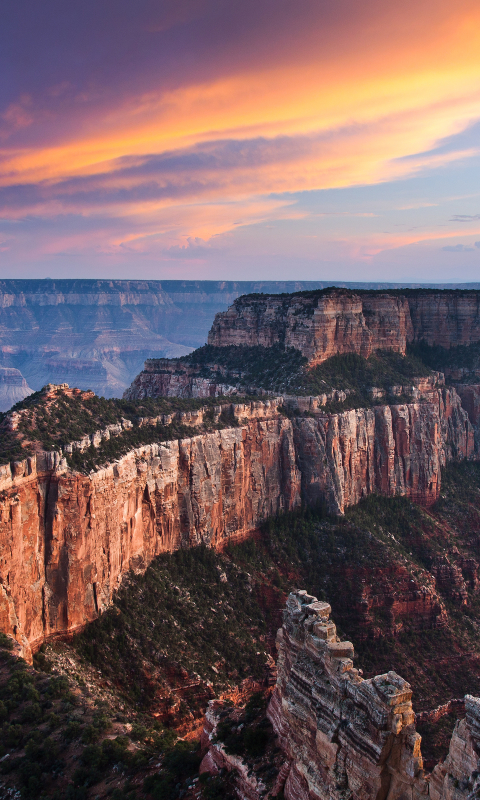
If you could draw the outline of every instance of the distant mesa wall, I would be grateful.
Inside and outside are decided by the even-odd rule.
[[[247,536],[268,516],[323,501],[332,513],[338,513],[375,491],[389,496],[404,495],[427,506],[439,497],[442,466],[449,460],[476,457],[474,429],[454,389],[439,388],[433,391],[429,402],[357,410],[290,419],[278,411],[283,399],[233,405],[228,409],[238,425],[176,441],[161,442],[137,448],[110,465],[88,475],[71,472],[60,453],[45,453],[0,467],[0,629],[14,635],[27,649],[38,647],[45,638],[76,631],[106,608],[128,569],[143,570],[157,554],[202,543],[221,548],[230,540]],[[438,613],[428,606],[421,612],[429,617]]]
[[[448,347],[480,341],[480,292],[431,292],[406,294],[368,293],[357,294],[340,290],[333,290],[322,293],[282,297],[273,295],[240,297],[227,311],[217,314],[208,338],[208,343],[217,346],[241,345],[269,347],[278,343],[298,349],[313,366],[336,354],[354,352],[366,357],[376,350],[391,350],[404,354],[407,343],[420,341]]]
[[[33,391],[28,385],[20,371],[14,368],[0,367],[0,411],[8,411],[13,405],[29,396]]]
[[[253,344],[282,340],[284,333],[292,346],[299,346],[310,359],[328,357],[324,353],[356,351],[368,354],[372,348],[384,347],[402,349],[409,334],[404,327],[409,325],[401,294],[374,294],[370,291],[361,295],[362,311],[346,305],[341,314],[327,304],[316,312],[308,299],[298,305],[298,315],[283,312],[291,301],[273,293],[306,290],[321,290],[329,284],[323,282],[148,281],[78,280],[0,280],[0,365],[19,369],[32,389],[37,390],[47,383],[66,382],[108,397],[122,395],[148,358],[177,358],[204,344],[216,314],[224,312],[235,325],[232,342],[248,341]],[[448,343],[452,334],[462,343],[476,336],[475,305],[478,292],[419,292],[406,295],[411,323],[427,340]],[[256,294],[259,310],[265,302],[270,310],[261,321],[249,312],[244,328],[227,307],[235,301],[238,309],[247,309],[239,295],[269,292],[269,295]],[[360,284],[350,284],[343,294],[354,299],[356,289],[388,289],[388,284]],[[315,337],[311,340],[311,323],[315,314],[324,318],[319,327],[315,318]],[[225,326],[220,325],[221,333],[217,341],[225,340]]]
[[[286,800],[454,800],[469,800],[478,796],[480,789],[480,699],[467,695],[464,700],[465,718],[456,723],[447,759],[436,766],[431,774],[425,773],[421,750],[421,736],[416,732],[411,685],[393,671],[366,680],[353,665],[354,649],[352,643],[340,640],[331,617],[331,606],[302,590],[291,593],[287,600],[283,625],[277,634],[278,672],[276,686],[267,711],[283,755],[283,763],[270,796],[284,796]],[[259,800],[266,795],[266,786],[238,756],[229,755],[215,737],[222,710],[212,702],[207,713],[202,742],[209,748],[199,770],[216,774],[221,770],[236,770],[235,783],[238,797]]]

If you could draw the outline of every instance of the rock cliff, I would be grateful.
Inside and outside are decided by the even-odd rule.
[[[216,381],[198,375],[198,369],[190,367],[177,360],[172,359],[146,360],[142,373],[137,375],[131,385],[123,394],[124,399],[133,400],[154,397],[206,398],[208,397],[227,396],[237,393],[237,388],[222,381],[219,373]]]
[[[345,507],[373,492],[406,496],[427,506],[438,498],[442,465],[451,460],[474,456],[474,430],[455,390],[442,388],[431,392],[430,402],[360,409],[337,414],[288,418],[281,412],[282,400],[231,405],[230,414],[235,425],[188,438],[139,447],[107,467],[87,475],[69,471],[66,459],[59,453],[44,453],[0,467],[0,627],[28,646],[37,647],[46,637],[72,632],[97,616],[109,603],[124,574],[131,568],[141,570],[159,553],[204,542],[221,548],[230,538],[248,536],[265,517],[306,504],[324,503],[332,513],[342,513]]]
[[[19,369],[32,389],[37,390],[47,383],[66,382],[108,397],[121,396],[148,357],[178,357],[204,344],[216,314],[226,313],[228,317],[218,317],[212,334],[221,341],[225,335],[225,320],[234,322],[239,340],[281,341],[284,332],[310,354],[312,347],[302,343],[315,330],[314,352],[350,352],[350,337],[358,352],[367,353],[378,347],[393,347],[401,352],[411,333],[432,343],[466,343],[478,336],[478,291],[406,291],[405,296],[384,284],[351,284],[344,297],[358,298],[338,305],[326,301],[329,290],[324,293],[324,307],[315,309],[309,299],[295,300],[297,316],[287,313],[288,299],[271,293],[321,290],[328,284],[316,282],[136,281],[96,280],[0,280],[0,364],[5,367]],[[245,327],[228,306],[235,301],[239,317],[246,311],[245,300],[238,297],[252,292],[261,293],[253,296],[269,311],[263,322],[250,309]],[[394,294],[366,292],[355,294],[355,290],[392,289]]]
[[[278,660],[277,683],[267,712],[282,756],[272,795],[282,792],[286,800],[342,800],[348,796],[352,800],[418,800],[465,800],[476,795],[479,784],[480,724],[480,699],[467,695],[465,699],[466,718],[458,722],[453,734],[447,759],[435,767],[432,774],[425,774],[421,750],[421,736],[416,732],[411,685],[393,671],[366,680],[353,665],[354,649],[350,642],[340,640],[330,616],[331,606],[302,591],[289,594],[282,627],[277,634]],[[215,774],[221,769],[236,770],[235,787],[239,798],[258,800],[266,794],[262,779],[246,770],[241,758],[231,755],[222,743],[219,724],[223,712],[212,703],[207,714],[203,743],[209,748],[200,769]]]
[[[0,367],[0,411],[6,411],[11,408],[14,404],[24,399],[34,391],[29,386],[19,370],[12,368]]]
[[[240,295],[251,292],[279,292],[321,289],[325,284],[316,282],[141,281],[95,280],[47,280],[0,280],[0,364],[5,367],[19,369],[33,390],[39,390],[44,384],[65,382],[107,397],[120,396],[141,368],[144,360],[150,357],[178,357],[204,344],[216,313],[223,311]]]
[[[423,341],[446,348],[480,341],[480,293],[476,291],[466,292],[437,292],[373,293],[367,292],[357,293],[335,289],[320,292],[300,293],[287,296],[263,295],[251,295],[238,298],[227,311],[217,314],[208,338],[209,344],[216,346],[242,345],[270,347],[275,344],[296,348],[306,357],[311,365],[317,364],[336,354],[355,352],[366,358],[377,350],[391,350],[404,354],[407,343]]]

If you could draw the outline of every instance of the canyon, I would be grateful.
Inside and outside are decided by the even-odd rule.
[[[395,285],[358,283],[342,284],[351,296],[362,289],[365,305],[365,313],[329,305],[315,310],[308,298],[293,301],[295,305],[284,319],[285,292],[312,292],[328,288],[326,282],[278,281],[149,281],[95,280],[12,280],[0,280],[0,366],[19,370],[29,386],[37,392],[44,384],[65,382],[107,397],[121,396],[148,358],[177,358],[204,344],[215,317],[219,313],[228,315],[217,318],[211,337],[217,342],[231,341],[238,344],[242,340],[258,343],[278,340],[286,332],[288,341],[303,348],[310,358],[319,348],[322,353],[332,353],[332,336],[336,341],[335,352],[349,351],[349,336],[362,353],[371,351],[373,337],[378,336],[377,346],[403,347],[413,331],[446,347],[454,334],[458,337],[457,343],[465,343],[478,333],[478,324],[474,322],[476,284],[453,291],[411,290],[402,294]],[[382,292],[383,309],[377,316],[367,290],[389,289],[395,296]],[[252,311],[251,301],[239,300],[241,295],[256,296],[258,313]],[[315,344],[307,346],[305,341],[315,328]],[[234,326],[228,335],[227,326]]]
[[[479,457],[478,426],[473,426],[456,390],[432,382],[423,400],[403,405],[384,405],[332,414],[317,413],[310,416],[285,416],[284,398],[218,406],[217,417],[225,410],[231,426],[196,435],[194,426],[191,437],[138,447],[103,468],[86,474],[69,470],[66,456],[58,452],[39,453],[0,467],[0,626],[3,631],[16,637],[28,654],[46,639],[77,631],[108,607],[125,574],[131,569],[141,571],[160,553],[204,543],[218,549],[253,532],[265,518],[305,505],[323,504],[336,515],[373,492],[390,496],[403,495],[428,507],[439,497],[442,467],[449,461]],[[202,418],[198,412],[189,418],[193,426]],[[102,441],[101,435],[91,438],[92,447]]]
[[[183,360],[148,360],[120,402],[61,385],[50,385],[1,418],[5,461],[0,467],[0,630],[15,640],[16,653],[38,664],[45,647],[83,647],[113,661],[103,678],[120,688],[114,672],[124,668],[123,682],[132,680],[155,717],[189,736],[198,723],[219,673],[230,682],[227,699],[262,685],[243,684],[232,662],[232,652],[240,664],[241,633],[249,631],[249,669],[258,656],[256,680],[274,684],[273,632],[278,626],[279,610],[302,568],[317,596],[331,598],[339,625],[357,640],[369,678],[353,667],[353,646],[336,633],[329,604],[301,591],[290,594],[278,638],[278,677],[267,714],[275,738],[269,752],[278,769],[272,787],[258,769],[227,752],[220,737],[226,707],[216,700],[208,707],[203,743],[208,751],[201,768],[213,774],[237,769],[236,794],[248,800],[283,792],[286,800],[421,800],[463,800],[476,791],[480,730],[480,702],[463,691],[479,692],[480,668],[469,625],[475,629],[479,578],[477,498],[460,496],[455,512],[440,510],[450,491],[448,474],[460,461],[476,474],[480,453],[480,384],[446,384],[442,372],[396,373],[379,385],[367,384],[355,400],[356,388],[334,389],[326,384],[323,395],[259,392],[255,398],[238,396],[238,386],[220,369],[209,378]],[[409,343],[421,341],[443,348],[480,341],[478,292],[380,293],[331,290],[290,296],[250,295],[217,315],[210,336],[214,347],[251,346],[296,348],[312,368],[346,352],[365,359],[381,349],[404,355]],[[435,767],[429,747],[424,764],[412,706],[412,675],[423,660],[410,657],[422,640],[434,642],[433,659],[446,680],[422,681],[419,725],[437,724],[448,713],[466,714],[455,726],[448,757]],[[156,614],[141,610],[147,580],[154,599],[167,558],[178,558],[177,578],[167,582]],[[316,514],[312,537],[291,545],[302,525],[272,543],[268,531],[304,514]],[[197,612],[197,626],[214,640],[207,661],[192,657],[193,635],[188,636],[185,614]],[[389,637],[408,657],[400,664],[411,685],[390,668]],[[182,583],[183,554],[198,554],[197,582]],[[203,552],[224,560],[210,566],[212,583],[201,602]],[[248,593],[241,631],[233,628],[241,591]],[[265,549],[249,572],[242,560],[266,539]],[[374,654],[375,672],[368,669],[368,650],[376,647],[386,655]],[[7,368],[7,376],[26,392],[21,376]],[[138,294],[122,298],[127,307],[144,301]],[[117,635],[130,643],[128,655],[113,641]],[[116,289],[106,302],[109,316],[119,296]],[[384,522],[408,512],[406,525]],[[58,423],[59,438],[48,438],[49,425]],[[308,571],[302,550],[309,551],[314,571]],[[222,600],[215,581],[230,591]],[[94,428],[87,409],[99,415]],[[260,632],[264,613],[270,628]],[[58,417],[46,413],[58,403]],[[177,313],[158,295],[170,315]],[[142,622],[130,628],[129,615]],[[177,637],[167,635],[170,621]],[[201,654],[201,633],[195,644]]]
[[[394,671],[364,679],[361,671],[353,667],[354,649],[351,642],[340,639],[331,616],[331,606],[302,590],[289,593],[283,623],[277,635],[278,673],[276,685],[267,710],[267,717],[272,724],[276,747],[282,751],[271,795],[276,796],[282,792],[286,800],[339,800],[348,796],[354,800],[421,800],[463,800],[477,795],[479,783],[480,729],[480,699],[467,694],[462,705],[466,717],[458,721],[453,732],[447,757],[428,774],[424,768],[421,747],[421,737],[416,730],[411,685]],[[233,772],[237,796],[243,800],[258,800],[268,792],[263,772],[257,770],[240,755],[234,755],[222,742],[221,720],[227,713],[221,703],[212,701],[207,712],[202,742],[206,752],[200,770],[216,776],[221,771]]]
[[[13,280],[0,280],[0,366],[19,370],[28,385],[36,392],[46,384],[64,382],[106,397],[121,396],[148,357],[175,357],[183,355],[204,344],[216,313],[225,310],[240,295],[251,292],[280,292],[322,288],[324,284],[316,282],[155,281],[123,280]]]

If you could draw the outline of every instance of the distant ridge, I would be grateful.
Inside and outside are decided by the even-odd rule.
[[[141,369],[147,358],[175,358],[203,345],[217,313],[225,311],[241,295],[258,293],[278,294],[325,289],[334,286],[350,290],[449,289],[467,290],[480,289],[480,283],[410,283],[319,281],[128,280],[95,279],[6,279],[0,280],[0,367],[20,370],[30,388],[37,390],[47,383],[67,383],[82,389],[91,389],[105,397],[121,396]]]

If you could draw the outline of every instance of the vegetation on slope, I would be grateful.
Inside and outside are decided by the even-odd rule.
[[[82,452],[78,451],[66,456],[70,466],[81,471],[88,472],[122,456],[135,447],[156,442],[192,436],[192,429],[174,420],[172,424],[140,425],[140,419],[207,408],[204,429],[209,430],[232,425],[232,419],[224,416],[215,424],[213,410],[220,402],[218,398],[196,399],[168,398],[151,398],[135,401],[99,397],[88,392],[78,391],[72,396],[58,389],[52,398],[43,390],[33,394],[13,407],[9,412],[0,414],[0,465],[24,458],[39,449],[49,451],[60,450],[70,442],[80,440],[85,436],[128,419],[132,424],[132,428],[101,442],[97,449],[92,446]],[[12,412],[20,412],[20,418],[16,429],[11,431],[8,422]],[[234,401],[245,402],[245,397],[228,399]]]
[[[465,462],[445,469],[440,501],[427,511],[404,499],[370,496],[340,519],[327,517],[321,509],[301,511],[265,521],[258,536],[219,553],[202,547],[161,555],[143,575],[130,575],[116,597],[112,608],[75,638],[73,644],[50,645],[35,658],[38,669],[48,670],[58,651],[70,653],[64,660],[72,675],[69,683],[48,672],[33,671],[14,659],[0,676],[2,741],[9,756],[2,764],[5,784],[20,787],[22,798],[59,796],[75,800],[105,796],[107,780],[117,787],[113,799],[177,800],[183,791],[185,797],[199,761],[192,745],[176,745],[171,728],[182,731],[195,728],[210,697],[229,694],[247,679],[265,680],[267,655],[274,652],[274,638],[288,592],[300,586],[330,602],[340,635],[354,641],[357,663],[366,677],[394,669],[413,684],[415,710],[429,708],[465,693],[480,694],[480,591],[476,581],[466,579],[466,604],[451,591],[453,585],[439,581],[436,589],[448,614],[448,627],[432,628],[421,614],[392,609],[392,597],[407,597],[412,582],[418,587],[433,585],[432,572],[439,558],[461,566],[470,559],[480,560],[480,464]],[[254,749],[265,746],[273,778],[275,751],[259,711],[248,736],[233,727],[228,713],[220,733],[228,746],[255,760]],[[429,759],[444,755],[453,717],[432,726],[425,725],[424,751]],[[220,778],[202,785],[205,800],[229,796],[230,789]],[[110,698],[92,696],[91,679],[82,679],[90,669],[98,686],[109,686]],[[23,674],[18,693],[10,679]],[[369,610],[364,607],[367,597],[374,601]]]
[[[198,693],[209,696],[206,687],[211,686],[216,694],[231,688],[246,678],[263,679],[266,661],[265,644],[266,621],[250,584],[250,575],[232,561],[205,546],[158,556],[143,575],[130,575],[116,596],[114,606],[89,626],[76,638],[76,647],[84,657],[102,669],[103,673],[116,682],[120,689],[143,707],[151,709],[160,695],[166,696],[167,707],[159,703],[162,714],[193,719],[204,712],[198,708]],[[183,683],[198,684],[191,693],[186,690],[180,707],[172,706],[169,686]]]
[[[145,718],[130,708],[126,718],[123,706],[113,694],[102,700],[97,687],[91,687],[80,675],[50,674],[51,665],[42,652],[34,659],[38,669],[29,668],[24,661],[11,655],[11,641],[4,637],[0,641],[0,786],[5,797],[20,797],[24,800],[85,800],[90,797],[110,796],[112,800],[134,800],[151,796],[150,792],[143,792],[151,780],[152,762],[162,765],[160,772],[167,783],[175,785],[179,779],[189,782],[198,769],[199,759],[196,745],[177,741],[176,735],[151,718]]]
[[[321,510],[296,512],[265,521],[260,536],[230,547],[222,554],[202,548],[161,555],[143,576],[132,576],[117,597],[112,609],[85,630],[76,642],[80,652],[112,677],[138,702],[150,704],[173,664],[180,665],[191,675],[197,673],[204,682],[210,681],[218,692],[247,676],[260,677],[280,619],[285,597],[293,588],[301,586],[332,603],[333,615],[341,630],[355,643],[365,673],[376,674],[393,667],[414,684],[417,709],[428,708],[469,691],[480,694],[480,651],[477,640],[480,623],[480,590],[467,580],[468,605],[464,606],[441,582],[436,586],[449,615],[449,628],[425,631],[425,623],[415,614],[391,617],[391,593],[406,591],[412,578],[419,587],[433,585],[431,570],[437,559],[447,555],[452,563],[479,555],[480,507],[480,464],[466,462],[446,468],[441,500],[428,512],[404,498],[389,498],[373,495],[347,511],[344,518],[329,518]],[[366,613],[362,599],[367,586],[375,600],[371,615]],[[442,659],[442,669],[432,668],[432,652]],[[131,684],[132,669],[137,676],[135,688]],[[106,652],[111,666],[104,667]]]
[[[458,296],[478,296],[479,290],[475,289],[441,289],[424,287],[416,288],[404,288],[372,289],[350,288],[335,286],[328,286],[322,289],[301,290],[288,293],[252,293],[242,295],[233,302],[240,304],[254,304],[266,298],[280,299],[289,305],[290,298],[300,298],[316,300],[323,296],[336,295],[351,297],[360,295],[381,296],[386,294],[390,296],[413,297],[427,295],[440,295],[444,294]]]
[[[461,345],[447,349],[437,345],[431,346],[424,342],[409,346],[408,351],[411,356],[420,360],[430,368],[445,373],[447,381],[451,378],[455,382],[478,383],[480,379],[480,342],[467,345]]]
[[[405,356],[389,351],[379,351],[366,358],[354,353],[333,356],[318,366],[308,368],[306,358],[294,348],[284,349],[280,344],[271,347],[255,346],[232,346],[220,347],[205,345],[177,362],[199,367],[200,376],[218,379],[218,371],[213,368],[218,366],[225,382],[250,390],[254,387],[268,391],[304,395],[319,395],[335,389],[352,391],[356,396],[350,400],[357,407],[358,403],[371,405],[372,401],[369,391],[372,387],[379,387],[388,391],[392,386],[408,382],[417,377],[430,375],[432,370],[413,353]]]

